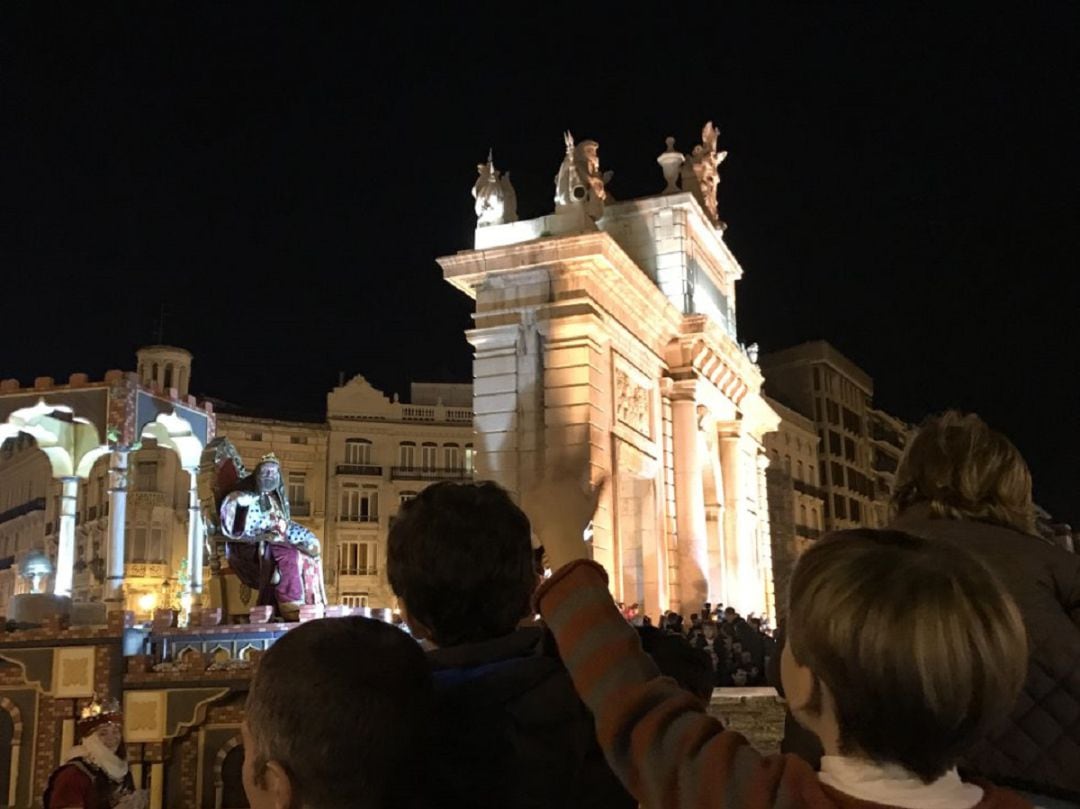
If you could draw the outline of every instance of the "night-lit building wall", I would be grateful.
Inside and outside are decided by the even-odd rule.
[[[819,484],[819,439],[813,422],[774,399],[767,399],[770,406],[781,417],[778,431],[765,434],[764,441],[770,464],[766,472],[772,548],[772,557],[778,612],[782,616],[790,574],[799,556],[824,532],[824,493]]]
[[[873,506],[872,454],[867,424],[867,413],[873,392],[872,378],[827,343],[818,340],[761,357],[766,389],[770,395],[813,421],[819,437],[818,454],[819,478],[825,493],[825,526],[828,530],[876,524]]]

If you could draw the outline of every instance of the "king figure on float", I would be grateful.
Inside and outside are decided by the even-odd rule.
[[[220,525],[222,534],[240,546],[230,550],[229,563],[242,582],[258,592],[258,604],[276,606],[284,620],[297,620],[302,605],[325,605],[326,599],[322,571],[319,540],[312,531],[293,521],[278,459],[272,453],[263,457],[252,473],[239,481],[236,487],[224,497],[220,507]]]

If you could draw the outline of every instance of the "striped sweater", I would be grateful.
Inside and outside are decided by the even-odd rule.
[[[643,653],[637,634],[620,614],[608,592],[606,572],[594,562],[580,561],[564,566],[540,588],[535,599],[539,611],[550,628],[579,695],[594,714],[599,742],[613,769],[634,797],[650,809],[754,808],[867,809],[882,806],[853,798],[821,783],[810,766],[796,756],[762,756],[738,733],[725,730],[719,722],[706,714],[697,699],[660,674],[651,659]],[[1032,805],[1013,793],[986,784],[983,799],[972,809],[1024,809]]]

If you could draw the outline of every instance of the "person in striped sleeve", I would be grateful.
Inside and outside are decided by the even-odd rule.
[[[782,680],[794,717],[821,738],[826,754],[819,774],[795,755],[761,756],[743,737],[706,714],[701,703],[659,672],[612,601],[603,567],[588,560],[582,533],[595,512],[601,488],[590,484],[583,459],[569,456],[553,466],[551,476],[526,494],[525,507],[555,573],[537,590],[535,605],[553,634],[579,695],[595,716],[598,740],[616,774],[635,798],[649,809],[688,809],[692,807],[850,809],[905,807],[924,809],[1015,809],[1032,806],[1024,798],[991,784],[962,782],[955,768],[961,753],[1012,707],[1025,675],[1026,635],[1016,606],[990,571],[963,550],[895,531],[855,530],[836,532],[820,540],[800,558],[789,587],[789,641],[782,660]]]

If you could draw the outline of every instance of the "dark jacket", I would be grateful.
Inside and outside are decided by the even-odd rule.
[[[422,767],[436,805],[448,807],[489,807],[493,809],[577,807],[632,809],[636,805],[610,770],[597,743],[593,717],[580,700],[548,634],[539,628],[521,628],[503,638],[431,651],[427,654],[433,669],[437,698],[431,751]]]
[[[644,652],[651,657],[663,675],[673,678],[680,687],[698,697],[706,705],[710,702],[715,680],[715,673],[711,658],[705,648],[697,646],[679,634],[658,629],[654,627],[638,627],[637,632]],[[699,635],[701,642],[705,643],[704,635]]]
[[[950,541],[977,555],[1001,578],[1020,608],[1028,635],[1029,667],[1024,689],[1006,725],[983,740],[965,760],[969,771],[1005,784],[1080,800],[1080,558],[1037,536],[981,522],[930,518],[924,507],[916,506],[900,514],[893,527],[928,538]]]

